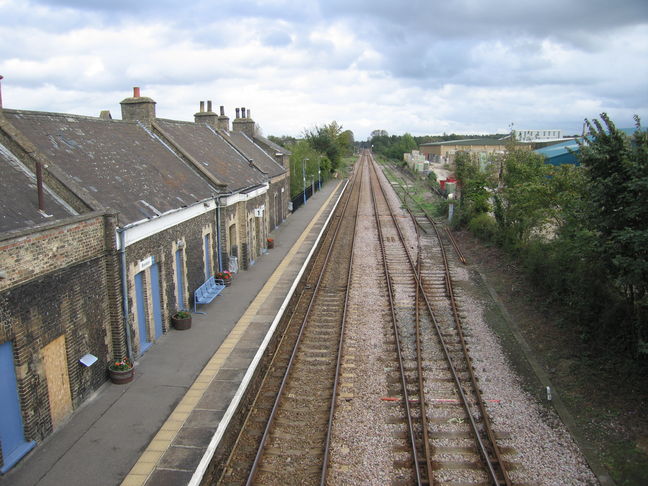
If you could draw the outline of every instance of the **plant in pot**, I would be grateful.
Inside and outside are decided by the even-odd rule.
[[[272,238],[267,238],[267,248],[269,249],[273,249],[274,247],[274,239]]]
[[[128,383],[132,381],[134,376],[134,367],[131,361],[125,358],[121,360],[117,360],[111,363],[108,368],[109,372],[109,376],[112,383],[117,384],[124,384]]]
[[[186,330],[191,328],[192,320],[191,314],[188,311],[180,310],[173,314],[171,318],[173,327],[178,330]]]
[[[218,272],[214,275],[215,279],[219,279],[223,281],[223,284],[227,287],[231,286],[232,280],[232,273],[226,270],[224,270],[226,271]]]

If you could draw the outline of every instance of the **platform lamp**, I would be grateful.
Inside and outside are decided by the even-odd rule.
[[[304,158],[302,161],[302,166],[303,186],[303,195],[304,203],[305,205],[307,200],[306,193],[306,183],[305,166],[305,162],[309,160],[308,158]]]
[[[319,157],[318,162],[318,190],[321,191],[321,157]]]

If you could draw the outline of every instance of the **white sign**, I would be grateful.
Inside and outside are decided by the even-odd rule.
[[[149,256],[149,257],[145,259],[138,262],[138,268],[140,272],[152,266],[153,262],[153,256]]]
[[[255,217],[259,218],[263,217],[264,208],[256,208],[255,211]]]

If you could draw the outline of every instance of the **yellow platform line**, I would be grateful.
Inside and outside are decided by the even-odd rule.
[[[183,398],[159,430],[122,482],[120,486],[143,486],[164,454],[170,447],[172,442],[186,420],[202,397],[206,389],[220,370],[236,345],[249,326],[261,305],[271,293],[285,270],[290,264],[315,225],[337,191],[337,187],[332,192],[284,258],[266,282],[253,301],[185,394]]]

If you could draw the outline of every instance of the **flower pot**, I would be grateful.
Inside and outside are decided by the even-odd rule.
[[[192,318],[190,314],[189,316],[184,318],[180,317],[172,316],[172,319],[171,317],[173,327],[178,330],[187,330],[191,328],[192,322]]]
[[[226,287],[227,287],[231,286],[232,282],[232,281],[231,277],[230,279],[224,279],[223,282],[225,286]]]
[[[268,241],[267,239],[267,248],[269,249],[273,249],[274,247],[274,241],[269,239]]]
[[[114,370],[109,368],[109,374],[111,382],[115,384],[124,384],[128,383],[132,381],[134,377],[134,367],[127,370]]]

